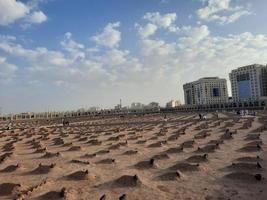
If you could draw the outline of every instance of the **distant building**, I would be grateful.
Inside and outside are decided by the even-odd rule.
[[[141,103],[137,102],[138,103],[132,103],[130,109],[138,110],[143,109],[144,109],[145,105]]]
[[[121,110],[122,108],[121,104],[117,104],[114,108],[116,110]]]
[[[226,79],[222,79],[217,77],[205,77],[193,82],[187,83],[183,85],[184,93],[185,104],[188,105],[201,105],[214,104],[225,103],[228,101],[228,97],[227,84]]]
[[[231,71],[229,75],[231,83],[233,101],[235,102],[250,101],[256,101],[261,100],[267,98],[267,67],[263,65],[255,64],[252,65],[244,66]]]
[[[171,100],[171,101],[166,103],[166,108],[173,108],[177,107],[181,105],[181,102],[179,101]]]
[[[145,106],[146,109],[159,109],[160,108],[159,103],[155,102],[152,102]]]
[[[91,112],[96,112],[101,110],[101,108],[99,107],[91,107],[86,111]]]

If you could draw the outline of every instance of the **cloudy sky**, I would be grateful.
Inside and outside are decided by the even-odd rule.
[[[113,107],[121,97],[124,105],[128,105],[132,102],[148,103],[152,101],[156,101],[163,105],[171,99],[183,100],[182,84],[189,82],[204,76],[219,76],[228,79],[228,73],[233,69],[244,65],[256,63],[267,64],[267,0],[89,0],[0,0],[0,105],[2,113],[33,111],[62,110],[69,110],[82,107],[99,106],[106,108]]]

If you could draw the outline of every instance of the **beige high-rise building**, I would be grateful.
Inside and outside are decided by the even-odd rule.
[[[172,100],[166,103],[166,108],[173,108],[177,107],[181,105],[181,102],[177,100],[178,101]]]
[[[226,79],[222,79],[217,77],[205,77],[196,81],[184,84],[183,86],[184,92],[185,105],[202,105],[213,104],[226,103],[228,100],[228,95],[227,84]]]
[[[263,65],[255,64],[251,65],[245,66],[244,67],[240,67],[231,71],[229,75],[231,83],[232,94],[233,100],[234,102],[251,101],[256,101],[260,100],[265,99],[267,98],[267,67]]]

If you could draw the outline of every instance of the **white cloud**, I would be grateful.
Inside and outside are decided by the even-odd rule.
[[[150,75],[146,78],[158,88],[163,88],[163,85],[157,85],[159,81],[161,84],[166,83],[171,87],[176,87],[177,81],[181,85],[186,82],[195,80],[203,76],[220,76],[228,79],[228,73],[234,68],[245,65],[255,63],[265,63],[267,59],[267,35],[259,34],[253,34],[249,32],[233,35],[224,36],[222,37],[214,36],[206,25],[196,26],[197,27],[185,26],[181,27],[178,32],[178,38],[176,42],[168,42],[163,39],[152,40],[150,39],[141,39],[141,59],[144,66],[148,66]],[[182,90],[180,87],[179,93],[181,99],[182,97]]]
[[[174,22],[166,28],[161,27],[163,34],[158,34],[156,39],[148,37],[154,34],[143,34],[147,37],[140,37],[136,51],[138,55],[133,55],[131,51],[119,48],[119,44],[121,37],[121,33],[117,29],[120,23],[109,24],[105,27],[103,32],[93,37],[97,45],[88,47],[88,46],[75,40],[73,35],[68,31],[60,42],[62,48],[55,51],[45,47],[29,48],[24,47],[15,37],[9,36],[0,36],[0,51],[7,55],[22,61],[23,68],[14,71],[22,75],[24,79],[32,83],[38,82],[39,88],[43,85],[54,84],[63,91],[66,87],[66,96],[69,96],[70,91],[77,97],[76,101],[80,102],[80,99],[85,99],[84,102],[91,104],[88,100],[95,98],[95,104],[101,104],[106,101],[113,104],[115,99],[122,96],[131,100],[138,98],[142,101],[156,99],[163,102],[168,98],[183,98],[182,84],[189,81],[197,79],[203,76],[218,76],[227,78],[229,73],[232,69],[243,65],[255,63],[265,63],[267,59],[267,35],[263,34],[255,34],[248,32],[231,35],[218,36],[213,34],[206,25],[188,26],[181,26],[179,29]],[[176,27],[172,38],[164,39],[165,33],[170,34],[170,27]],[[119,37],[113,37],[115,31],[119,32]],[[98,45],[105,46],[111,48],[99,48]],[[85,98],[80,97],[85,94],[89,95]],[[140,29],[137,29],[138,34]]]
[[[157,30],[160,29],[168,30],[170,32],[175,33],[180,31],[179,27],[175,25],[175,20],[176,22],[177,17],[176,13],[171,13],[161,14],[158,12],[147,12],[143,17],[143,19],[148,23],[145,25],[141,26],[138,24],[135,26],[138,28],[138,32],[142,39],[143,38],[147,38],[150,36],[154,35]]]
[[[29,8],[23,3],[19,1],[13,0],[0,0],[0,25],[7,25],[12,23],[17,20],[25,17],[29,12]]]
[[[0,37],[0,49],[12,55],[26,59],[29,62],[35,66],[39,66],[40,63],[43,63],[47,65],[57,65],[57,66],[69,64],[73,61],[70,59],[65,57],[65,56],[62,52],[58,51],[49,51],[47,48],[43,47],[38,47],[34,49],[27,49],[25,48],[21,45],[16,43],[16,39],[11,37]]]
[[[0,0],[0,25],[5,26],[13,23],[19,20],[23,20],[27,22],[27,25],[32,24],[38,24],[43,22],[47,20],[47,16],[41,11],[37,11],[34,9],[37,9],[38,2],[35,2],[34,6],[30,4],[32,3],[26,4],[17,0]]]
[[[157,26],[153,24],[149,23],[147,24],[143,27],[139,26],[138,31],[138,32],[142,38],[146,38],[152,35],[156,32],[157,28]]]
[[[85,45],[77,42],[72,39],[72,34],[68,32],[64,35],[64,39],[61,41],[62,51],[53,51],[43,47],[38,47],[34,49],[29,49],[25,48],[16,41],[16,39],[9,36],[4,36],[0,37],[0,50],[25,61],[26,61],[26,70],[28,70],[28,76],[35,80],[42,82],[49,82],[54,83],[58,86],[68,86],[73,85],[82,88],[88,87],[88,83],[92,83],[91,87],[94,89],[101,85],[111,85],[118,84],[123,79],[129,78],[131,73],[136,73],[142,69],[142,68],[138,60],[130,55],[129,51],[116,49],[117,48],[105,49],[100,55],[98,51],[92,51],[95,53],[88,52],[88,49],[91,50],[92,48],[86,48]],[[94,85],[97,83],[101,83],[96,86]]]
[[[223,24],[233,23],[234,22],[243,16],[249,15],[252,13],[248,9],[242,6],[231,6],[231,0],[205,0],[204,3],[207,3],[206,7],[198,9],[197,12],[198,17],[203,20],[208,21],[214,21]]]
[[[81,88],[88,87],[89,82],[94,87],[102,86],[123,85],[131,84],[138,85],[142,83],[147,84],[157,84],[162,82],[171,84],[181,78],[181,80],[188,80],[192,77],[203,75],[206,73],[212,75],[216,74],[226,76],[230,69],[245,64],[260,63],[267,59],[267,36],[262,34],[257,35],[247,32],[240,34],[221,37],[213,36],[206,25],[194,27],[181,27],[177,41],[173,42],[168,42],[163,39],[149,39],[141,38],[140,47],[140,55],[137,57],[132,56],[130,51],[111,48],[100,52],[95,50],[93,54],[86,51],[95,47],[89,48],[84,44],[79,43],[73,40],[71,32],[66,33],[63,40],[61,41],[62,51],[53,51],[43,47],[28,49],[19,44],[14,37],[8,36],[4,36],[0,37],[0,49],[8,54],[18,58],[22,58],[26,63],[29,75],[33,80],[53,82],[60,86],[69,85],[80,85]],[[181,77],[185,71],[189,71],[188,77]],[[222,66],[228,69],[222,70]]]
[[[169,43],[171,44],[164,42],[166,41],[160,40],[156,40],[146,39],[142,41],[142,47],[141,51],[144,56],[152,56],[152,55],[156,57],[159,56],[167,56],[172,54],[175,53],[175,44],[173,43]]]
[[[117,23],[110,23],[104,28],[103,32],[96,35],[91,38],[92,40],[96,42],[96,44],[103,46],[109,47],[111,48],[120,46],[119,45],[120,40],[121,42],[121,32],[116,29],[117,28],[120,26],[120,22],[115,22]]]
[[[84,45],[76,42],[72,39],[72,34],[70,32],[66,32],[63,41],[61,41],[61,45],[65,50],[71,54],[71,56],[74,60],[78,59],[82,59],[85,58],[85,54],[84,49],[85,49]]]
[[[230,35],[229,37],[233,38],[233,40],[240,41],[241,43],[245,43],[248,47],[261,48],[267,47],[267,36],[262,34],[253,35],[253,34],[249,32],[246,32],[239,35]]]
[[[199,43],[200,41],[204,39],[208,36],[209,36],[210,32],[207,26],[205,25],[201,25],[203,26],[195,27],[190,27],[192,26],[186,27],[182,27],[180,33],[187,35],[184,37],[179,38],[179,44],[177,44],[181,47],[184,47],[190,45],[195,45]]]
[[[222,23],[232,23],[236,21],[243,16],[246,16],[251,14],[251,12],[247,10],[239,10],[235,12],[229,16],[228,17],[226,20],[222,21]]]
[[[231,0],[207,0],[208,5],[205,7],[198,10],[197,12],[200,18],[205,19],[212,15],[216,13],[224,10],[228,10],[229,9],[229,5]]]
[[[115,68],[124,63],[127,61],[127,57],[129,53],[129,52],[116,49],[111,49],[111,50],[107,52],[102,56],[98,57],[97,61],[101,63],[105,66],[110,68],[111,69]]]
[[[0,57],[0,83],[5,83],[11,81],[15,76],[15,72],[16,72],[18,68],[14,65],[13,64],[9,64],[6,60],[6,58],[2,57]]]
[[[169,27],[176,21],[177,17],[176,13],[169,13],[162,15],[158,12],[149,13],[151,12],[147,13],[146,13],[143,18],[146,20],[147,20],[156,25],[163,28],[167,28]]]
[[[29,15],[26,19],[27,22],[33,24],[39,24],[46,21],[47,20],[47,16],[41,11],[35,11]]]

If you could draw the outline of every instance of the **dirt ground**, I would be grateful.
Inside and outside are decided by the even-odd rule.
[[[198,114],[187,113],[179,114],[167,114],[165,119],[164,115],[159,114],[138,116],[100,118],[92,120],[86,119],[70,120],[70,126],[63,128],[61,124],[54,122],[40,122],[27,121],[14,124],[13,130],[3,130],[3,123],[0,132],[0,199],[32,199],[36,200],[55,199],[113,200],[117,199],[138,200],[172,200],[176,199],[193,200],[211,200],[215,199],[222,200],[235,199],[254,200],[267,200],[266,172],[267,162],[267,129],[267,116],[263,115],[256,117],[242,117],[220,113],[218,118],[212,113],[207,114],[207,120],[198,120]]]

